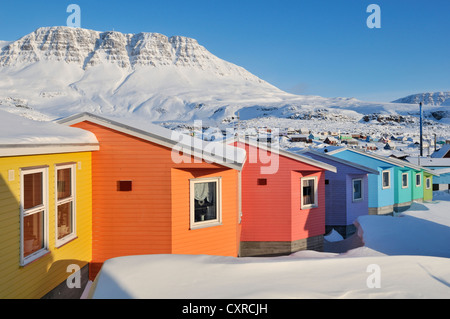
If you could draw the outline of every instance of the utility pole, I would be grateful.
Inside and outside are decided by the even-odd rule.
[[[422,158],[423,154],[423,104],[424,103],[420,102],[420,155]]]
[[[436,153],[437,149],[437,136],[435,132],[434,137],[434,150]]]

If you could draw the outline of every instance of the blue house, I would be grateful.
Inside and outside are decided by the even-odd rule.
[[[404,161],[367,152],[363,152],[355,149],[342,148],[327,153],[330,155],[374,169],[378,171],[379,175],[370,174],[368,177],[369,185],[369,214],[374,215],[381,215],[392,214],[409,208],[413,201],[423,201],[424,197],[424,176],[432,176],[437,174],[423,167]]]
[[[365,215],[369,215],[369,209],[368,200],[369,196],[368,187],[368,174],[380,175],[377,169],[370,168],[310,149],[299,151],[300,155],[329,164],[337,168],[337,172],[325,172],[325,182],[326,212],[325,217],[326,233],[330,232],[334,229],[338,232],[345,238],[355,233],[356,229],[354,223],[359,216]]]

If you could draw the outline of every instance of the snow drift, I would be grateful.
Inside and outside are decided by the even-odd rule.
[[[358,219],[360,233],[366,245],[343,253],[322,253],[310,251],[303,251],[284,257],[258,258],[238,258],[211,256],[159,255],[122,257],[109,260],[105,263],[91,290],[91,297],[95,299],[215,299],[292,299],[333,298],[352,299],[356,298],[373,299],[409,299],[425,298],[448,299],[450,295],[450,217],[447,206],[450,200],[450,194],[435,193],[437,198],[434,202],[421,204],[417,203],[399,217],[379,216],[365,216]],[[378,281],[373,276],[377,270],[379,275]]]

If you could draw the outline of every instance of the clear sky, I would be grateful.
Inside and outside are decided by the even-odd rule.
[[[410,94],[431,91],[450,91],[450,0],[221,0],[115,0],[109,1],[89,0],[49,0],[19,1],[3,0],[0,9],[0,40],[16,40],[40,27],[65,25],[68,15],[66,9],[69,4],[78,4],[81,9],[81,27],[101,31],[117,30],[124,33],[157,32],[168,36],[179,35],[195,38],[212,53],[223,59],[241,66],[279,88],[292,93],[319,95],[327,97],[343,96],[373,101],[390,101]],[[378,4],[381,9],[381,28],[369,29],[365,21],[372,14],[366,12],[368,4]]]

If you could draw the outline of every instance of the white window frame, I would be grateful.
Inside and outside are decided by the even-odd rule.
[[[193,230],[202,228],[218,226],[222,225],[222,177],[215,177],[213,178],[206,178],[190,179],[190,229]],[[195,222],[195,201],[194,197],[195,191],[195,185],[199,183],[211,183],[216,182],[216,208],[217,210],[216,215],[216,219],[210,220],[205,221]]]
[[[387,189],[391,188],[391,174],[390,170],[383,170],[381,175],[382,189]],[[387,173],[388,173],[388,180],[389,184],[388,186],[384,186],[384,174]]]
[[[405,189],[409,187],[409,173],[402,173],[401,178],[402,188]],[[405,176],[405,174],[407,178],[406,181],[406,186],[403,185],[403,176]]]
[[[359,178],[352,180],[352,196],[353,202],[356,202],[363,201],[364,197],[364,188],[363,179]],[[361,198],[355,198],[354,185],[354,184],[356,181],[360,181],[361,185]]]
[[[430,177],[426,177],[426,181],[425,185],[427,190],[431,189],[432,187],[432,178]]]
[[[302,210],[305,209],[317,208],[318,206],[318,180],[316,176],[312,177],[305,177],[301,178],[300,185],[301,204],[301,208]],[[304,203],[303,188],[303,182],[309,180],[314,180],[314,203],[305,205]]]
[[[75,163],[71,164],[61,165],[56,165],[55,170],[55,232],[55,247],[60,247],[76,238],[77,238],[76,215],[76,165]],[[68,203],[72,203],[72,233],[66,236],[61,239],[58,239],[58,206],[63,205]],[[57,184],[58,180],[57,171],[66,169],[71,169],[71,196],[62,200],[58,200],[58,186]]]
[[[42,168],[29,169],[25,168],[20,170],[20,266],[24,266],[49,253],[49,220],[48,197],[48,167],[40,167]],[[25,257],[24,254],[24,218],[31,215],[43,211],[43,248]],[[24,200],[24,179],[25,175],[35,174],[42,173],[42,204],[38,206],[28,209],[24,209],[25,205]]]
[[[415,182],[416,187],[421,187],[422,185],[422,177],[420,173],[416,173],[415,176],[416,177]],[[419,176],[419,184],[417,184],[417,176]]]

